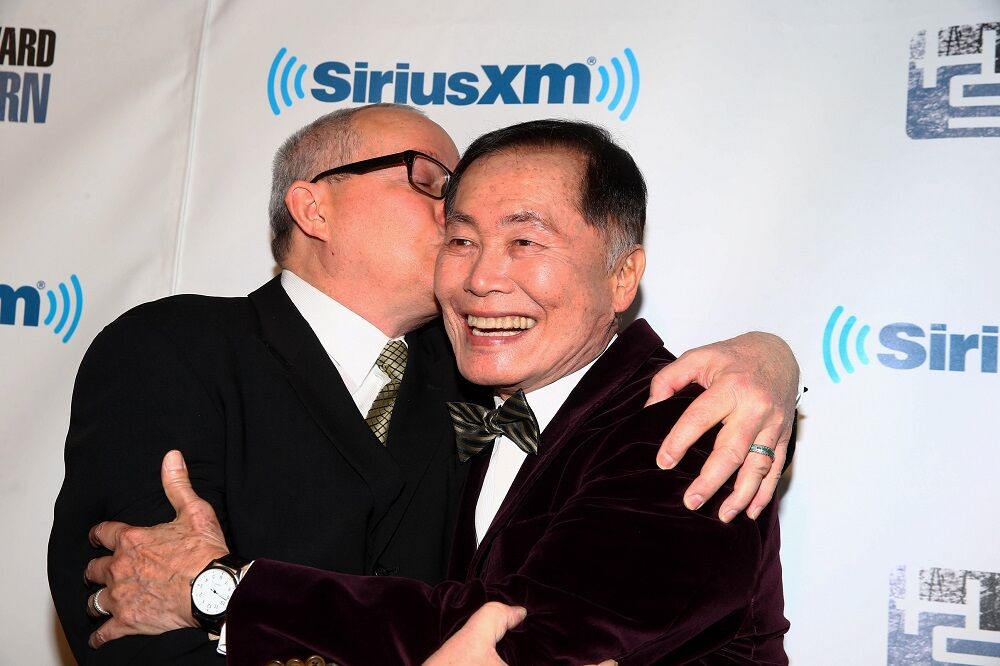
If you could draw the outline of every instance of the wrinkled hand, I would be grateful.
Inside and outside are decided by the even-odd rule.
[[[783,468],[793,424],[799,373],[798,365],[788,345],[778,337],[767,333],[753,332],[688,351],[653,377],[648,405],[664,400],[691,383],[698,383],[707,389],[685,411],[665,439],[657,455],[657,464],[664,469],[672,468],[694,442],[709,429],[720,422],[724,424],[717,437],[714,450],[703,466],[700,474],[686,491],[684,501],[689,509],[698,509],[739,468],[734,492],[722,503],[719,516],[727,523],[746,507],[749,518],[756,518],[773,497]],[[749,445],[755,443],[775,449],[775,461],[760,453],[748,454]]]
[[[90,530],[92,544],[114,551],[112,555],[90,560],[84,576],[89,582],[107,586],[100,596],[100,605],[113,616],[90,636],[89,644],[93,649],[125,635],[142,634],[152,635],[179,628],[198,626],[191,614],[190,589],[191,581],[209,562],[229,552],[213,508],[196,495],[189,481],[186,465],[179,451],[171,451],[164,458],[161,468],[161,478],[164,490],[177,515],[175,521],[151,527],[136,527],[113,521],[102,522]]]

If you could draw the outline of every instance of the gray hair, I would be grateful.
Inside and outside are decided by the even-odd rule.
[[[269,215],[272,238],[271,243],[272,256],[280,266],[290,252],[292,232],[296,224],[285,203],[285,196],[292,183],[298,180],[309,180],[322,171],[350,162],[361,146],[364,138],[354,125],[353,120],[358,113],[371,109],[392,108],[414,112],[422,116],[422,112],[409,106],[386,103],[338,110],[324,115],[298,130],[284,141],[276,153],[273,162],[271,195],[269,205]],[[334,180],[348,176],[333,176]]]

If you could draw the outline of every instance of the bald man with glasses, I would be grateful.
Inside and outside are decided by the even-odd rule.
[[[406,107],[377,105],[329,113],[290,137],[276,154],[270,208],[272,251],[282,273],[246,298],[175,296],[137,307],[108,326],[93,343],[78,372],[66,449],[66,477],[57,502],[49,550],[49,577],[57,612],[80,664],[223,663],[210,636],[222,630],[224,614],[192,597],[191,580],[207,569],[237,568],[244,560],[267,558],[348,573],[401,576],[432,583],[442,581],[467,467],[459,461],[445,404],[453,400],[490,404],[490,394],[461,380],[441,326],[433,293],[433,266],[442,242],[444,192],[459,153],[446,132],[421,114]],[[751,455],[721,512],[759,512],[775,490],[791,426],[798,368],[786,346],[772,336],[752,334],[690,354],[653,384],[659,399],[692,380],[715,386],[674,432],[654,464],[669,465],[704,431],[726,417],[718,454],[688,491],[689,507],[700,506],[733,472],[752,442],[776,449],[776,463]],[[169,449],[183,450],[195,489],[218,513],[231,559],[214,564],[207,549],[179,549],[174,558],[143,574],[177,593],[136,613],[114,613],[137,579],[128,559],[105,560],[109,520],[117,527],[115,545],[131,553],[164,531],[198,534],[197,518],[176,516],[160,485],[160,463]],[[119,529],[122,524],[167,526]]]

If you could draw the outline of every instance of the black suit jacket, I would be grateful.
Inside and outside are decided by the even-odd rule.
[[[171,297],[137,307],[110,325],[97,337],[83,360],[76,382],[65,455],[66,477],[57,501],[49,549],[49,579],[56,608],[74,653],[81,664],[223,663],[204,631],[189,628],[156,637],[128,637],[94,651],[85,645],[96,624],[84,615],[88,591],[81,578],[88,560],[103,553],[88,546],[87,530],[107,518],[146,526],[174,519],[159,482],[159,464],[166,450],[177,447],[185,454],[195,490],[216,508],[231,550],[246,558],[270,558],[356,574],[395,574],[435,583],[443,578],[465,468],[458,463],[444,401],[484,397],[457,376],[452,352],[438,322],[407,336],[408,364],[394,409],[386,448],[371,433],[320,342],[275,278],[247,298]]]
[[[788,664],[781,642],[789,623],[784,619],[776,503],[771,503],[754,522],[742,514],[727,525],[717,518],[723,499],[733,490],[732,479],[696,513],[683,508],[683,494],[713,448],[716,428],[700,438],[673,470],[661,471],[652,464],[661,440],[699,391],[690,389],[644,410],[651,377],[673,358],[641,319],[624,331],[582,378],[542,434],[538,456],[527,456],[481,544],[475,544],[474,510],[489,457],[486,451],[473,459],[455,540],[453,579],[433,586],[413,580],[350,576],[265,560],[257,561],[235,593],[228,612],[229,663],[243,666],[318,654],[341,665],[420,663],[488,599],[527,607],[528,617],[496,646],[508,664],[582,664],[613,658],[621,664]]]

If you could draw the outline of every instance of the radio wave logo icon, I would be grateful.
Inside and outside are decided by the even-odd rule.
[[[62,300],[57,300],[55,292],[51,289],[46,291],[49,307],[48,312],[43,322],[45,326],[51,326],[58,316],[58,320],[53,329],[53,333],[62,335],[62,342],[66,343],[71,339],[77,328],[83,311],[83,296],[81,284],[77,276],[73,273],[69,278],[73,289],[73,298],[71,298],[69,287],[61,281],[57,287]]]
[[[84,301],[81,283],[74,273],[70,278],[70,286],[63,282],[59,283],[57,290],[46,289],[45,282],[41,281],[34,285],[25,285],[16,289],[6,284],[0,284],[0,325],[17,325],[16,316],[19,303],[23,303],[22,312],[22,326],[38,327],[41,314],[41,293],[45,292],[48,302],[48,310],[42,323],[53,328],[53,333],[62,336],[62,342],[66,343],[73,337],[81,318]]]
[[[305,94],[302,83],[303,77],[307,69],[307,64],[299,63],[296,56],[292,56],[281,65],[287,53],[287,48],[281,47],[275,56],[270,67],[267,79],[267,96],[271,111],[276,116],[280,115],[282,109],[279,105],[278,96],[286,109],[293,105],[292,92],[292,86],[294,86],[294,94],[299,99],[305,99]],[[294,69],[294,79],[290,81]],[[299,64],[297,70],[295,64]]]
[[[843,306],[837,306],[832,312],[824,329],[823,342],[823,355],[826,371],[834,383],[840,383],[841,376],[835,363],[835,351],[844,372],[851,375],[855,370],[855,365],[851,358],[852,352],[861,365],[868,365],[870,360],[865,348],[866,341],[871,331],[871,327],[867,325],[860,326],[854,335],[853,344],[851,340],[857,321],[856,317],[852,315],[846,318],[837,330],[840,319],[845,310]]]
[[[614,91],[607,104],[609,111],[615,112],[626,97],[626,88],[628,88],[627,99],[618,117],[623,121],[627,119],[633,110],[639,95],[640,85],[640,73],[638,64],[633,51],[629,48],[624,48],[624,56],[629,68],[629,73],[626,77],[625,68],[620,58],[616,56],[611,58],[611,65],[614,76]],[[607,67],[603,64],[596,67],[600,78],[600,87],[595,98],[596,102],[603,103],[608,97],[612,87],[612,76]]]

